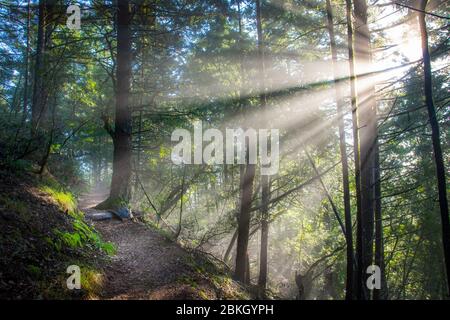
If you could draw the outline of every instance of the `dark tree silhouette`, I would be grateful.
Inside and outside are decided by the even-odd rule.
[[[441,147],[439,127],[433,100],[432,75],[431,68],[431,61],[428,46],[428,36],[425,18],[425,11],[428,0],[419,0],[419,6],[418,17],[420,29],[423,61],[424,83],[425,100],[429,118],[432,133],[431,137],[433,146],[435,166],[436,165],[437,184],[439,196],[439,203],[441,218],[442,236],[442,240],[444,252],[445,265],[447,277],[447,287],[450,297],[450,225],[448,209],[447,192],[445,167]]]
[[[117,83],[116,94],[115,117],[114,128],[111,128],[108,119],[104,119],[105,128],[109,133],[113,140],[113,169],[110,193],[109,198],[99,205],[98,208],[107,207],[114,207],[123,202],[128,202],[131,197],[131,169],[132,143],[131,139],[132,127],[131,110],[129,104],[131,73],[132,46],[131,41],[131,32],[130,27],[131,23],[130,2],[125,0],[118,1],[117,22],[117,63],[116,78]]]
[[[339,134],[339,142],[342,167],[343,200],[344,204],[344,219],[345,223],[346,251],[346,299],[351,300],[353,296],[353,283],[354,261],[352,226],[351,209],[350,199],[349,176],[344,123],[344,110],[343,95],[338,84],[337,80],[339,76],[337,68],[337,53],[333,21],[333,13],[330,0],[326,0],[327,22],[327,27],[330,39],[330,44],[335,84],[336,99]]]

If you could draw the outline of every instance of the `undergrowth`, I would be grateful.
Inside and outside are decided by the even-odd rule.
[[[104,242],[96,231],[84,221],[84,213],[77,209],[77,203],[74,195],[53,182],[49,185],[41,185],[39,189],[43,192],[47,193],[57,204],[60,208],[63,211],[72,218],[72,231],[60,230],[56,228],[53,231],[57,238],[53,243],[56,249],[59,250],[65,245],[71,248],[82,248],[92,246],[102,250],[109,255],[114,255],[116,251],[115,245],[109,242]]]
[[[111,243],[103,241],[95,229],[84,221],[84,212],[77,210],[76,196],[52,177],[37,177],[30,173],[18,172],[12,169],[0,170],[0,253],[0,299],[78,299],[95,298],[100,291],[103,281],[103,269],[111,255],[116,254],[116,247]],[[66,286],[67,275],[66,270],[69,265],[78,265],[81,270],[81,290],[68,290]]]

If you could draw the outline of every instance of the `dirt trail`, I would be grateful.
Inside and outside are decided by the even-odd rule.
[[[205,292],[208,297],[215,298],[215,291],[208,286],[202,286],[202,297],[199,296],[199,288],[194,288],[182,279],[190,279],[195,276],[193,269],[188,263],[189,259],[189,253],[154,230],[139,222],[131,221],[105,220],[92,222],[94,226],[102,236],[103,240],[113,242],[117,248],[117,254],[111,258],[111,262],[105,269],[106,276],[103,283],[103,291],[99,298],[104,299],[196,299],[205,298]],[[79,206],[87,215],[97,211],[91,207],[102,201],[106,196],[106,192],[98,191],[80,198]]]

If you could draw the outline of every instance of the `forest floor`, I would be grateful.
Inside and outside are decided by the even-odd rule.
[[[114,219],[95,221],[91,223],[102,237],[104,241],[112,242],[116,247],[117,251],[105,268],[102,288],[98,298],[103,299],[230,299],[245,298],[245,294],[239,286],[227,276],[217,271],[214,266],[203,257],[199,257],[196,253],[187,251],[177,243],[169,239],[161,232],[136,219],[122,221]],[[106,198],[105,190],[94,191],[79,198],[79,207],[87,216],[100,211],[91,208]]]
[[[101,221],[88,220],[89,215],[96,211],[91,208],[106,197],[105,190],[90,193],[79,198],[78,204],[72,192],[58,183],[53,176],[40,177],[30,172],[0,169],[0,299],[249,299],[249,294],[247,290],[231,279],[231,274],[226,267],[202,253],[182,247],[178,242],[173,240],[168,233],[142,218],[122,221],[113,219]],[[79,266],[81,273],[81,290],[71,290],[67,289],[67,268],[72,265]]]
[[[96,233],[83,222],[83,216],[77,212],[74,199],[71,193],[63,191],[57,181],[50,177],[40,177],[24,171],[0,170],[0,299],[83,299],[94,295],[97,288],[97,279],[101,279],[101,270],[108,260],[107,252],[103,250],[112,246],[101,241]],[[66,270],[69,265],[75,265],[79,266],[83,275],[81,279],[82,290],[67,290],[66,280],[68,276]]]

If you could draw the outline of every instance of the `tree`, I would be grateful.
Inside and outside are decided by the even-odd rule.
[[[352,300],[353,296],[353,282],[354,260],[352,226],[349,179],[348,165],[345,134],[344,117],[344,110],[343,95],[337,81],[338,77],[337,62],[337,53],[334,30],[333,19],[333,13],[330,0],[326,0],[327,23],[327,27],[329,35],[333,70],[337,112],[337,118],[339,130],[339,142],[342,170],[342,180],[343,192],[344,212],[346,247],[346,300]]]
[[[35,131],[40,125],[41,121],[45,120],[46,116],[48,96],[48,88],[45,84],[44,74],[48,65],[46,57],[47,53],[47,48],[49,44],[51,31],[50,19],[50,15],[52,8],[52,0],[40,0],[38,7],[38,29],[36,49],[35,57],[33,90],[31,110],[32,120],[32,128],[33,136]]]
[[[367,5],[365,0],[354,0],[355,34],[354,41],[357,83],[356,89],[358,120],[358,125],[360,144],[360,159],[361,211],[357,220],[357,273],[356,294],[358,299],[369,299],[369,294],[364,280],[367,267],[372,264],[373,254],[374,208],[374,180],[375,154],[374,150],[377,137],[376,108],[375,95],[373,79],[370,75],[371,70],[370,66],[371,62],[370,34],[368,26],[367,13]]]
[[[30,45],[30,28],[31,14],[30,1],[32,0],[28,0],[27,7],[27,12],[26,33],[26,53],[24,58],[25,60],[25,80],[23,94],[23,124],[26,119],[28,104],[28,91],[29,71],[29,67]]]
[[[132,51],[131,36],[131,20],[130,3],[126,0],[121,0],[118,2],[117,21],[117,52],[116,81],[117,85],[116,90],[115,115],[114,128],[111,127],[108,119],[104,117],[104,124],[105,128],[111,136],[113,141],[113,168],[110,192],[109,198],[97,206],[99,208],[109,208],[117,206],[123,202],[128,203],[131,198],[132,150],[131,138],[132,132],[131,110],[129,104],[130,100],[131,70]]]
[[[384,247],[383,224],[381,205],[381,186],[380,163],[380,153],[379,146],[377,141],[375,148],[375,177],[374,175],[375,183],[374,189],[375,205],[374,211],[375,223],[375,255],[374,259],[375,265],[379,266],[381,273],[381,277],[380,281],[381,287],[380,289],[375,289],[373,293],[373,300],[383,300],[387,299],[388,290],[386,281],[385,270]]]
[[[80,192],[90,189],[89,199],[104,196],[104,186],[112,184],[111,194],[99,208],[111,209],[126,205],[150,220],[186,246],[223,259],[230,269],[236,268],[235,278],[249,286],[255,298],[264,298],[271,292],[282,298],[323,299],[442,299],[448,297],[447,263],[446,182],[445,161],[450,140],[448,74],[447,3],[441,1],[423,2],[369,2],[345,0],[345,8],[333,1],[238,1],[118,1],[106,6],[103,1],[82,1],[81,30],[66,28],[66,7],[61,0],[13,0],[0,3],[0,171],[9,190],[8,177],[28,170],[32,175],[49,172],[40,182],[55,179],[62,183],[61,190]],[[192,121],[202,120],[204,129],[279,128],[279,172],[268,177],[259,173],[260,164],[252,164],[176,165],[172,160],[170,135],[177,128],[192,130]],[[372,260],[381,268],[381,290],[367,291],[365,284],[368,277],[365,269]],[[0,196],[0,204],[10,221],[10,200]],[[136,178],[133,189],[128,186],[131,170]],[[28,212],[16,212],[26,218]],[[300,292],[295,291],[296,279]]]
[[[269,177],[266,175],[261,175],[261,191],[262,189],[261,198],[262,205],[261,212],[261,236],[260,259],[260,268],[258,281],[259,293],[261,297],[265,297],[265,291],[267,283],[268,263],[268,253],[269,215],[269,209],[268,205],[270,194],[270,186]],[[266,109],[267,101],[265,77],[265,67],[264,44],[263,32],[261,18],[261,4],[260,0],[256,0],[256,21],[257,29],[258,51],[259,68],[261,83],[260,88],[261,92],[259,98],[261,109]],[[264,110],[262,111],[263,115],[262,126],[266,126],[268,123],[264,116]]]
[[[347,35],[347,45],[349,61],[350,94],[352,114],[353,149],[354,157],[354,171],[355,185],[356,207],[357,224],[360,225],[362,216],[361,211],[361,181],[360,146],[359,128],[358,109],[356,99],[356,91],[355,60],[353,44],[353,32],[352,9],[352,4],[351,0],[346,0],[346,13]],[[356,267],[355,278],[355,286],[354,284],[355,293],[358,293],[360,285],[363,280],[362,275],[362,271],[360,267],[361,263],[360,259],[361,243],[360,238],[361,240],[360,228],[357,229],[356,242],[357,246],[356,250],[358,255],[355,263]]]
[[[432,74],[431,69],[431,61],[428,46],[428,37],[425,16],[425,11],[428,0],[419,0],[419,8],[418,17],[420,29],[422,51],[423,63],[423,83],[425,95],[425,101],[428,113],[429,122],[431,129],[432,142],[434,154],[434,160],[436,168],[437,183],[439,198],[439,202],[441,221],[443,249],[444,251],[445,266],[447,277],[447,288],[449,296],[450,294],[450,226],[447,197],[446,174],[441,147],[439,127],[433,100]]]
[[[247,265],[247,256],[249,236],[250,220],[250,213],[253,191],[253,184],[255,176],[256,165],[252,164],[247,164],[245,170],[242,186],[242,195],[238,219],[238,228],[237,245],[236,254],[235,279],[244,283],[246,281]]]

